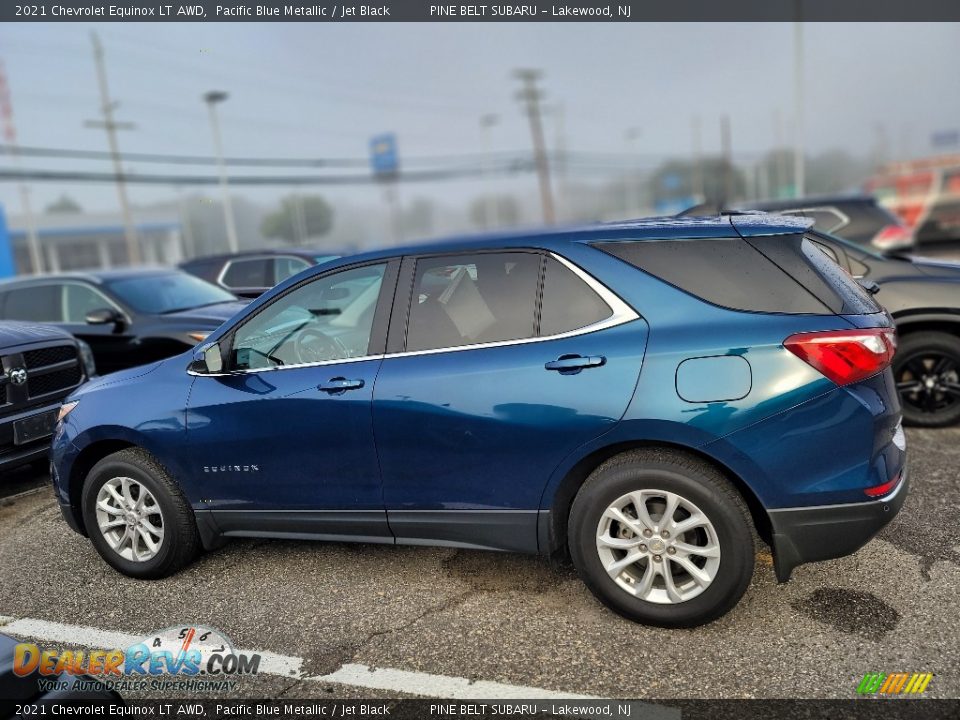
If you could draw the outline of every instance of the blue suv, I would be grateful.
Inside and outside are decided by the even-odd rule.
[[[905,447],[899,400],[889,367],[897,343],[891,320],[860,287],[805,236],[810,221],[763,215],[653,220],[450,241],[338,259],[303,271],[250,304],[192,353],[107,376],[83,386],[62,406],[52,451],[53,479],[65,519],[118,571],[143,579],[167,576],[229,537],[264,537],[447,546],[571,556],[583,580],[602,602],[627,618],[664,626],[692,626],[715,619],[737,604],[753,576],[756,534],[772,547],[777,578],[785,582],[798,564],[854,553],[897,513],[906,496]]]

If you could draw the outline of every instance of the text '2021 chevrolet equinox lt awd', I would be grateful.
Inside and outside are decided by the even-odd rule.
[[[809,221],[760,215],[657,220],[463,240],[371,253],[311,268],[270,290],[226,323],[194,352],[89,382],[65,402],[53,445],[53,478],[64,516],[115,569],[135,577],[165,577],[227,537],[246,536],[451,546],[551,554],[568,551],[586,584],[604,603],[630,619],[667,626],[692,626],[718,617],[738,603],[754,573],[754,532],[772,546],[778,580],[786,581],[797,564],[849,554],[867,542],[900,508],[906,495],[905,450],[899,402],[889,366],[897,341],[890,319],[859,286],[804,237]]]

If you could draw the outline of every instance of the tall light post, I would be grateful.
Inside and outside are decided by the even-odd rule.
[[[493,173],[493,166],[491,148],[491,130],[499,123],[499,115],[489,113],[481,116],[479,122],[482,135],[482,150],[484,158],[484,175],[489,179]],[[487,193],[486,200],[485,223],[487,229],[494,228],[499,224],[498,219],[497,199],[490,186]]]
[[[207,103],[210,115],[211,128],[213,137],[217,161],[226,229],[229,249],[234,253],[239,252],[239,246],[230,196],[222,146],[218,115],[216,109],[217,104],[224,101],[228,98],[228,93],[221,91],[211,91],[204,94],[203,99]]]

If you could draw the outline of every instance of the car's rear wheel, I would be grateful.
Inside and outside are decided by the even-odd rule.
[[[742,498],[721,473],[704,461],[674,450],[649,449],[626,453],[608,460],[591,474],[575,498],[569,521],[569,545],[573,561],[586,585],[604,604],[630,620],[667,627],[690,627],[710,622],[733,608],[749,586],[754,566],[754,542],[750,515]]]
[[[200,546],[194,515],[185,497],[164,468],[147,451],[131,448],[113,454],[99,461],[91,470],[84,483],[82,505],[85,526],[93,545],[106,562],[122,573],[136,578],[160,578],[174,573],[193,559]]]
[[[902,338],[893,362],[893,368],[906,424],[924,427],[942,427],[960,422],[960,337],[940,332],[918,332],[906,335]]]

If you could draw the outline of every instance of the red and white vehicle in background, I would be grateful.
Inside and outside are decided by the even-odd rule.
[[[951,245],[960,250],[960,153],[891,164],[884,167],[866,182],[865,189],[877,198],[882,205],[898,215],[913,233],[917,244],[925,252],[938,247],[945,249]]]

